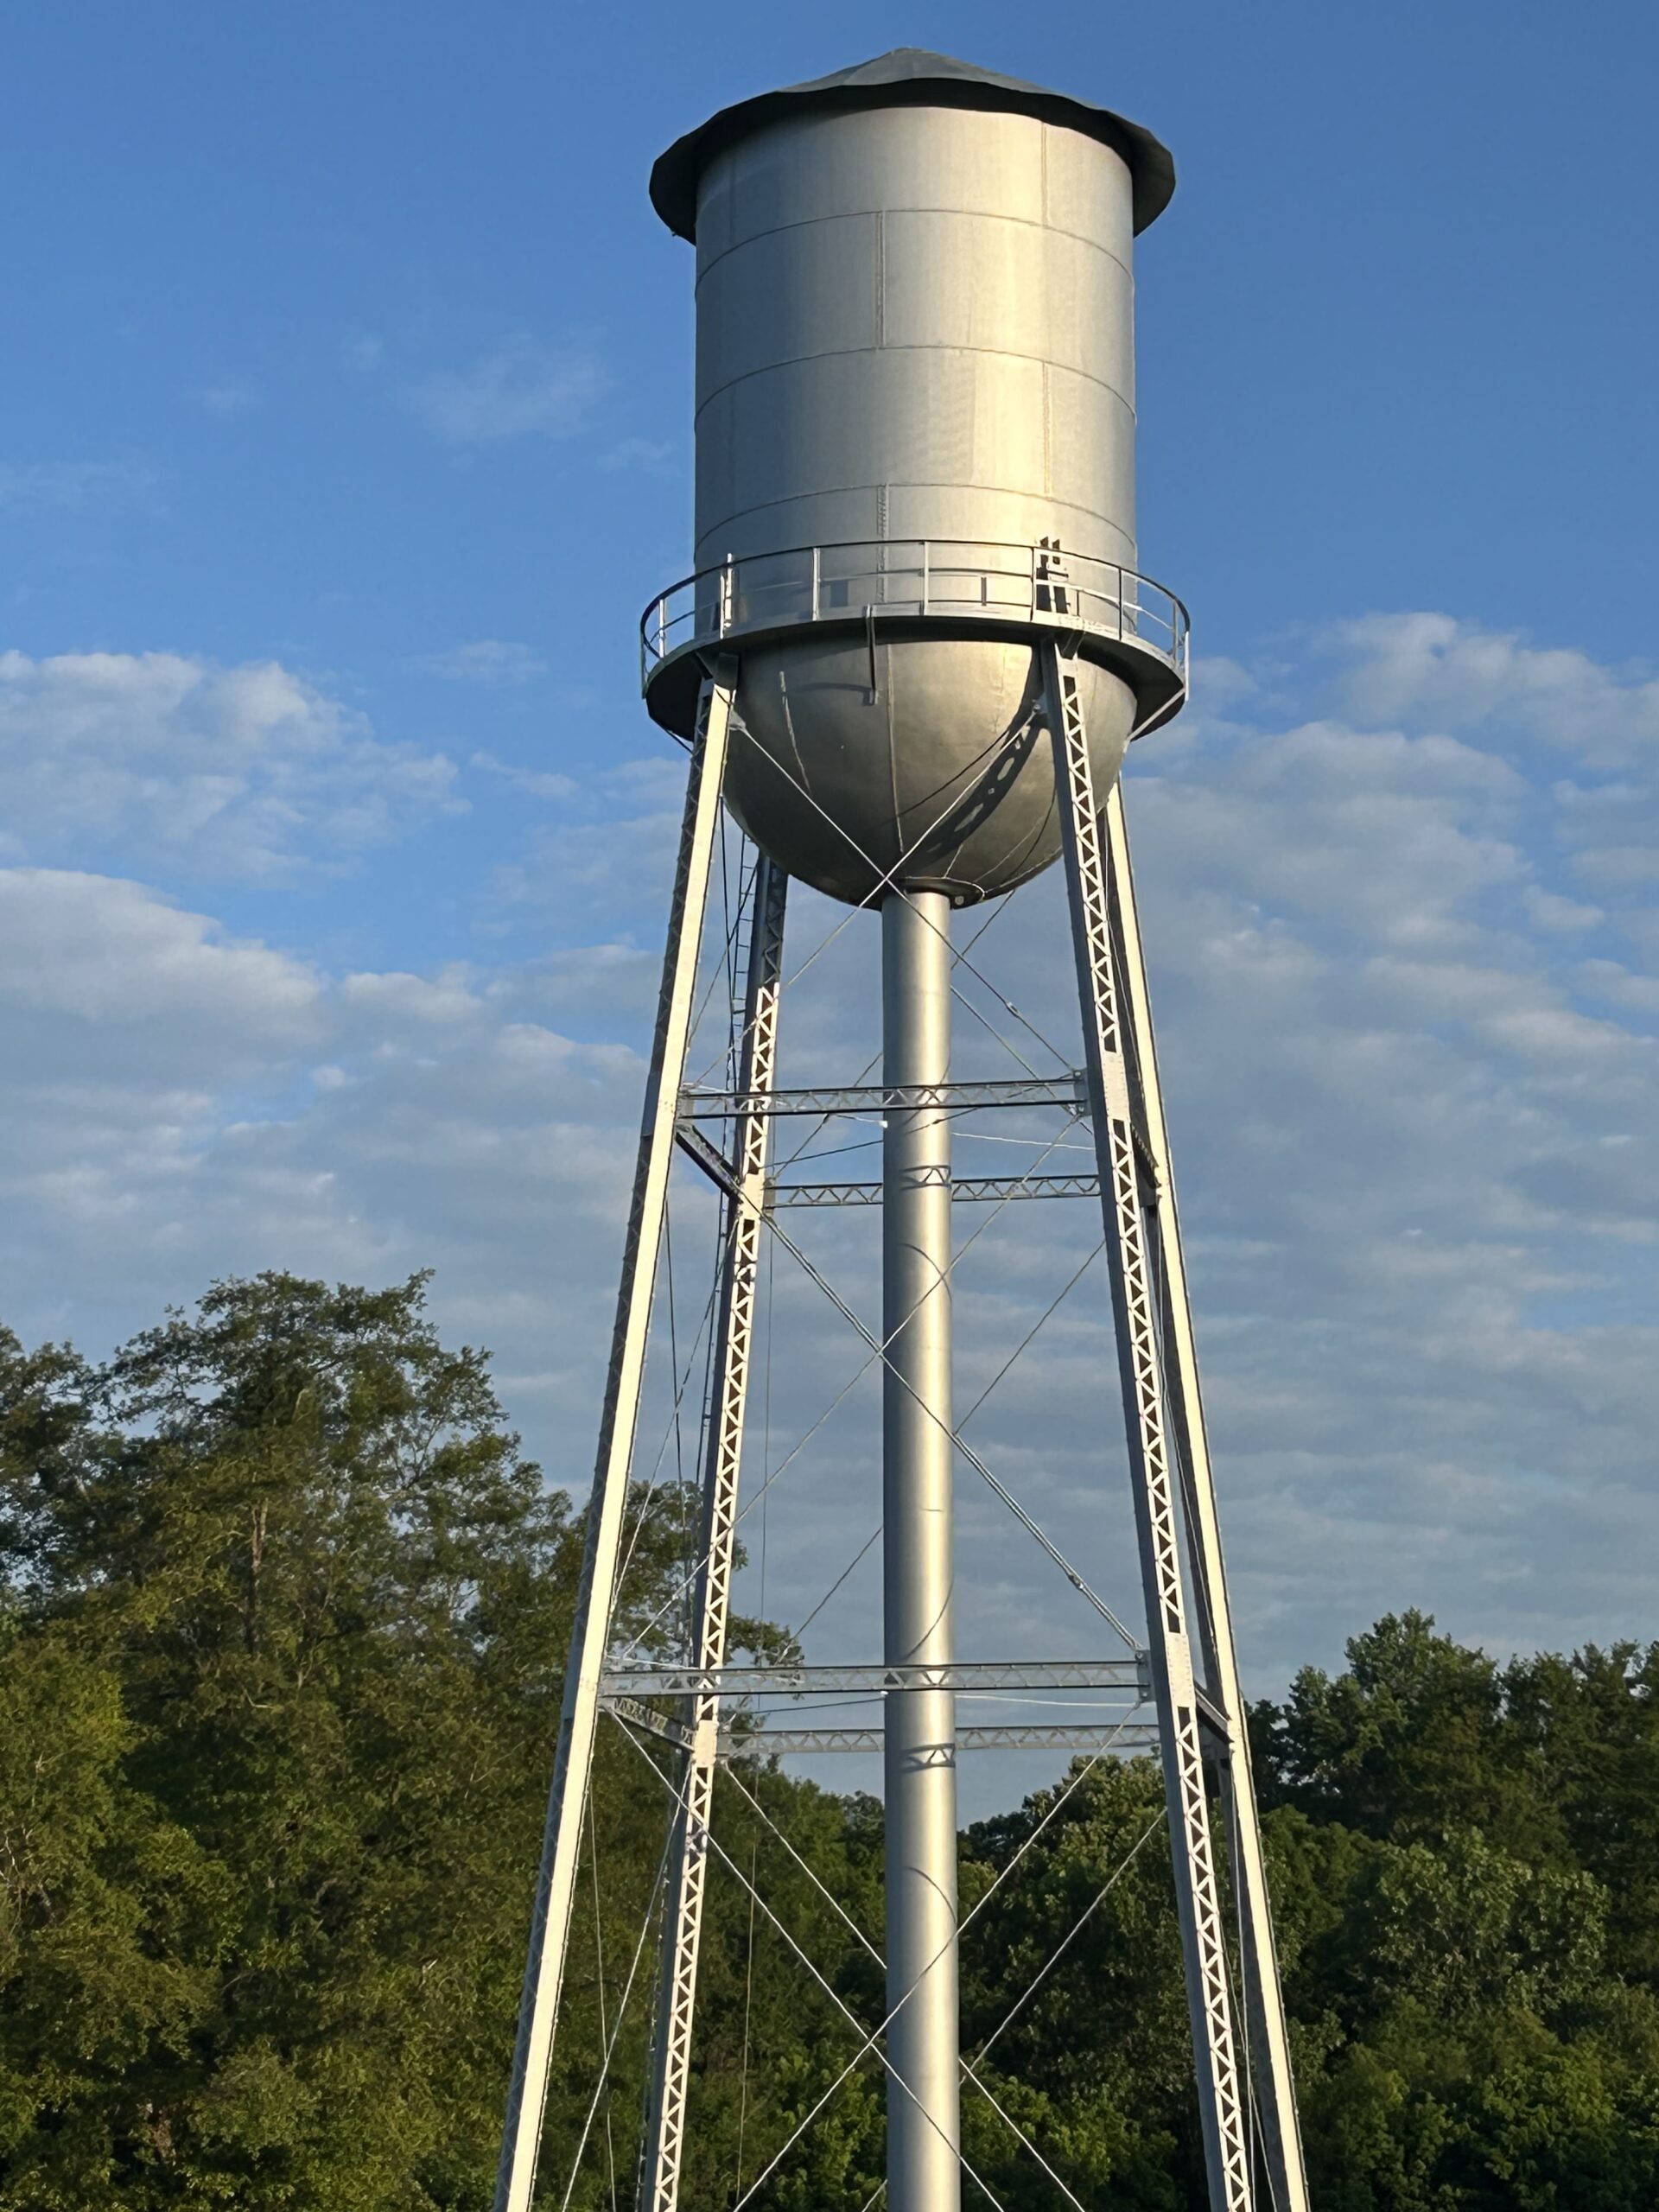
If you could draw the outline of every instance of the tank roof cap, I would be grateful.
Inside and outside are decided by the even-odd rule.
[[[1131,169],[1135,231],[1144,231],[1166,207],[1176,184],[1173,158],[1162,143],[1143,127],[1096,105],[922,49],[903,47],[835,74],[754,96],[727,107],[675,142],[654,163],[649,188],[652,205],[671,232],[695,243],[697,189],[702,170],[719,152],[753,131],[792,114],[906,105],[947,106],[1025,114],[1081,132],[1114,148]]]

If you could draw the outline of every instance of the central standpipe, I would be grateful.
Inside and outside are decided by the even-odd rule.
[[[952,1507],[950,1125],[945,1108],[925,1106],[887,1110],[884,1140],[884,1656],[887,1665],[948,1662],[951,1659]],[[887,2203],[891,2212],[953,2212],[960,2202],[955,1700],[950,1691],[890,1690],[885,1700],[886,1887],[887,2033]],[[942,1084],[949,1080],[950,989],[950,899],[941,892],[890,893],[882,904],[884,1081],[888,1086]]]

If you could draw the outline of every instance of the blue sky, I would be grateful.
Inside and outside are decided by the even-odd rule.
[[[1659,20],[1638,5],[1289,6],[569,10],[489,4],[121,8],[66,0],[11,27],[3,152],[10,329],[0,378],[0,1007],[8,1023],[0,1313],[98,1349],[223,1270],[275,1264],[372,1278],[434,1261],[444,1323],[497,1347],[510,1408],[559,1480],[582,1483],[678,766],[636,702],[633,623],[646,594],[683,572],[690,527],[690,253],[658,226],[644,189],[655,153],[718,105],[912,42],[1119,105],[1172,144],[1181,187],[1139,254],[1142,564],[1189,600],[1203,661],[1192,716],[1135,763],[1133,805],[1248,1660],[1263,1688],[1386,1606],[1420,1601],[1497,1645],[1655,1632],[1651,1439],[1659,1411],[1656,1020],[1659,1014],[1659,693],[1653,689],[1655,82]],[[1090,1542],[1086,1445],[1032,1415],[1067,1367],[1061,1344],[999,1446]],[[809,1511],[773,1551],[773,1599],[798,1619],[836,1531]],[[1016,975],[1043,956],[1041,894],[998,924]],[[1038,1586],[1010,1568],[984,1630],[1029,1614]],[[802,1034],[838,1036],[832,993]]]

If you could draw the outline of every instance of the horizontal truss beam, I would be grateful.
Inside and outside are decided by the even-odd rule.
[[[1155,1748],[1158,1739],[1155,1720],[1142,1723],[959,1726],[950,1744],[942,1745],[921,1759],[923,1764],[950,1763],[958,1751],[1144,1751]],[[884,1732],[880,1728],[762,1728],[721,1738],[721,1758],[826,1753],[880,1754],[884,1746]]]
[[[773,1666],[730,1665],[705,1669],[670,1666],[620,1667],[607,1669],[601,1678],[601,1693],[609,1698],[716,1696],[723,1701],[740,1697],[836,1694],[874,1694],[918,1689],[959,1692],[1089,1688],[1121,1691],[1138,1700],[1150,1694],[1150,1675],[1144,1656],[1119,1660],[957,1661],[944,1663]]]
[[[681,1121],[725,1120],[740,1115],[829,1116],[842,1114],[877,1114],[905,1109],[942,1108],[950,1110],[1060,1106],[1078,1116],[1087,1109],[1083,1076],[1071,1071],[1057,1076],[912,1085],[853,1085],[758,1092],[717,1091],[689,1085],[680,1093],[679,1109]]]
[[[943,1169],[922,1171],[922,1180],[949,1186],[955,1202],[976,1203],[1099,1196],[1098,1179],[1095,1173],[1042,1173],[988,1177],[954,1177]],[[764,1210],[880,1205],[885,1186],[880,1180],[844,1180],[782,1183],[767,1180]],[[696,1124],[682,1121],[677,1130],[677,1143],[715,1186],[728,1197],[735,1194],[736,1179],[728,1157]]]
[[[948,1183],[954,1201],[964,1203],[1001,1202],[1026,1199],[1099,1197],[1098,1179],[1095,1174],[1042,1174],[991,1177],[952,1177],[940,1173],[931,1179]],[[880,1205],[884,1186],[880,1180],[774,1184],[768,1189],[768,1207],[823,1207]]]
[[[935,1755],[939,1763],[953,1758],[957,1751],[1069,1751],[1140,1752],[1157,1747],[1156,1720],[1102,1722],[973,1725],[957,1727],[953,1745],[938,1745]],[[886,1738],[881,1726],[785,1728],[755,1725],[753,1717],[719,1725],[715,1750],[716,1759],[823,1753],[881,1754]],[[618,1719],[688,1752],[693,1748],[694,1732],[685,1725],[623,1694],[604,1694],[600,1703]]]

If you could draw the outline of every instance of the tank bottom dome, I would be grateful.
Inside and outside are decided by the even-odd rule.
[[[1043,871],[1061,850],[1052,745],[1041,713],[1040,659],[1031,643],[985,639],[915,638],[877,640],[847,635],[756,645],[744,650],[725,785],[728,804],[747,833],[792,876],[837,899],[858,906],[880,894],[887,871],[901,888],[942,890],[961,905],[1005,893]],[[1097,797],[1103,800],[1119,772],[1135,713],[1131,688],[1110,671],[1081,659],[1077,664]]]

